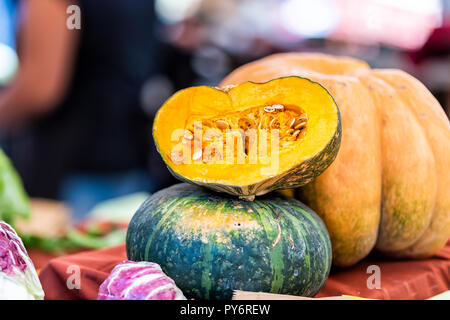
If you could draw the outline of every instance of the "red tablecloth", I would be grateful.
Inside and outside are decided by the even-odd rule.
[[[28,253],[37,271],[39,271],[49,263],[50,261],[59,256],[56,254],[50,253],[42,250],[36,249],[31,249],[33,250],[28,250]]]
[[[431,259],[414,261],[403,261],[389,260],[372,255],[351,268],[343,269],[333,269],[324,287],[316,297],[338,296],[343,294],[376,299],[426,299],[445,291],[450,290],[450,241],[446,247],[437,255]],[[96,299],[99,286],[105,279],[116,264],[127,259],[124,245],[121,245],[101,250],[84,252],[53,259],[40,273],[40,279],[46,295],[46,299]],[[380,267],[381,289],[368,289],[367,280],[373,273],[366,273],[369,265],[376,265]],[[75,284],[77,270],[80,270],[80,289],[68,289]]]

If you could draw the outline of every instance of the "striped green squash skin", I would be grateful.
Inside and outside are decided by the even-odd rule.
[[[182,183],[157,192],[144,202],[133,217],[128,228],[126,244],[128,259],[134,261],[150,261],[160,264],[164,272],[172,278],[187,298],[204,299],[231,299],[233,290],[257,291],[307,296],[314,296],[323,286],[328,276],[331,265],[331,244],[325,225],[313,211],[297,200],[278,194],[271,194],[263,196],[252,202],[237,199],[225,194],[218,194],[194,185]]]

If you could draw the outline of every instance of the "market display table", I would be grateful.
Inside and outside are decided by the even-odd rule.
[[[450,290],[450,241],[437,255],[430,259],[414,261],[410,260],[406,261],[390,260],[373,254],[353,267],[344,269],[333,268],[329,278],[324,287],[316,297],[321,297],[347,295],[377,299],[426,299],[445,291]],[[45,292],[46,299],[96,299],[99,285],[104,281],[116,264],[127,259],[124,245],[121,245],[101,250],[83,252],[53,259],[42,270],[39,276]],[[371,277],[379,266],[380,276],[380,288],[370,288],[376,284]],[[79,283],[80,289],[76,288]]]

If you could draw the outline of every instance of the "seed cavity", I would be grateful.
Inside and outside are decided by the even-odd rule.
[[[262,106],[252,107],[245,110],[219,116],[214,118],[204,119],[196,119],[186,125],[182,141],[184,146],[190,146],[193,162],[202,161],[206,163],[224,159],[222,152],[227,146],[227,135],[224,130],[232,129],[235,135],[237,129],[240,133],[240,137],[234,137],[232,141],[235,141],[234,153],[235,158],[239,152],[237,142],[242,142],[242,150],[247,157],[254,156],[253,147],[259,145],[261,130],[267,131],[263,134],[267,135],[269,149],[271,136],[270,130],[280,130],[280,141],[284,149],[294,146],[294,142],[300,140],[306,133],[308,120],[308,116],[300,107],[292,105],[273,104]],[[177,159],[182,160],[182,154],[174,152],[172,156],[174,163]],[[249,130],[254,130],[258,137],[255,139],[248,136],[252,134]],[[197,134],[197,129],[200,129],[201,134]]]
[[[238,122],[238,126],[245,131],[246,130],[254,128],[256,126],[255,121],[247,117],[241,117]]]

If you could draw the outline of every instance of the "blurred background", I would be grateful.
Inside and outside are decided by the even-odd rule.
[[[166,99],[179,89],[195,85],[217,85],[224,76],[240,65],[275,52],[312,51],[351,56],[366,60],[373,67],[399,67],[420,79],[435,94],[449,115],[450,97],[450,0],[154,0],[72,0],[0,0],[0,144],[19,172],[30,196],[62,200],[70,206],[74,219],[82,219],[100,201],[138,192],[151,193],[175,182],[156,153],[151,134],[152,120],[157,110]],[[66,11],[73,3],[81,9],[81,29],[66,29],[67,18],[76,11]]]

